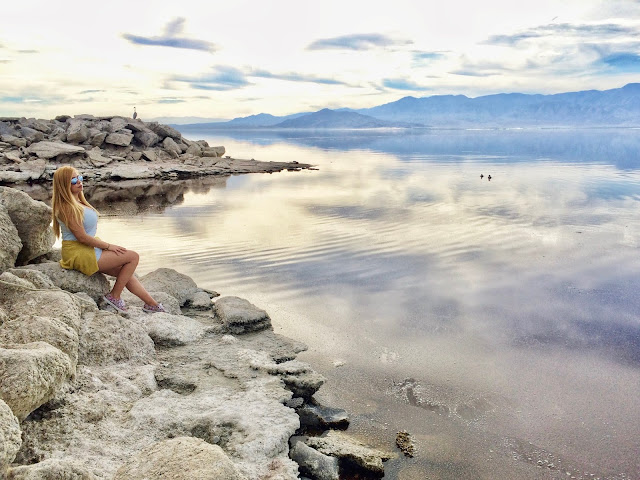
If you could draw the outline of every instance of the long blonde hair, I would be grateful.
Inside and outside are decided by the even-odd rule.
[[[60,223],[61,222],[68,226],[70,220],[82,225],[84,213],[83,205],[95,210],[95,208],[86,200],[82,191],[80,193],[77,201],[71,191],[71,179],[74,175],[75,169],[70,166],[62,166],[55,170],[53,177],[52,213],[53,231],[57,238],[61,236]]]

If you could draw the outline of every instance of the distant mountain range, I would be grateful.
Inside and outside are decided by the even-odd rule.
[[[317,112],[308,112],[279,117],[264,113],[235,119],[225,122],[212,122],[183,125],[192,128],[253,129],[257,128],[296,129],[348,129],[436,127],[440,128],[497,127],[544,127],[640,126],[640,83],[631,83],[621,88],[602,91],[592,90],[549,95],[512,93],[491,95],[472,98],[461,95],[441,95],[418,98],[409,96],[393,102],[371,108],[357,110],[345,108],[336,110],[324,109]]]

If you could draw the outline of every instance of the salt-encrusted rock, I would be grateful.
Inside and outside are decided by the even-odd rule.
[[[291,445],[289,456],[300,466],[300,470],[302,474],[306,474],[317,480],[339,480],[339,463],[337,458],[328,456],[323,454],[317,450],[310,447],[305,444],[302,437],[292,437],[290,441]]]
[[[226,151],[224,146],[216,146],[214,147],[207,147],[203,148],[203,151],[202,156],[207,157],[221,157],[225,154],[225,150]]]
[[[2,134],[4,135],[0,135],[0,139],[1,141],[9,144],[16,147],[26,147],[27,143],[26,139],[9,134]]]
[[[33,285],[34,288],[43,289],[54,289],[55,286],[49,277],[44,273],[40,271],[32,269],[29,265],[23,267],[15,268],[8,269],[7,272],[12,274],[29,282]]]
[[[200,310],[211,310],[212,306],[211,296],[206,292],[201,290],[193,293],[187,300],[187,305],[188,307]]]
[[[110,291],[110,284],[107,278],[104,274],[98,272],[90,276],[88,276],[78,271],[62,268],[58,262],[48,262],[46,263],[25,265],[25,268],[41,272],[47,276],[52,282],[56,286],[62,289],[73,293],[80,292],[85,292],[97,302],[107,293]]]
[[[377,474],[384,474],[384,469],[383,462],[391,458],[390,454],[366,446],[354,438],[340,431],[331,430],[324,437],[310,437],[306,438],[305,443],[309,446],[317,450],[326,455],[332,456],[352,463],[370,472]]]
[[[71,143],[75,143],[77,144],[85,142],[89,139],[89,130],[83,120],[74,118],[68,121],[69,126],[67,130],[67,141]]]
[[[348,427],[349,423],[349,415],[345,410],[323,406],[314,401],[309,403],[304,403],[296,410],[300,418],[302,426],[325,430],[330,428],[335,429],[340,429]]]
[[[24,264],[37,257],[50,251],[55,239],[49,224],[51,220],[51,208],[42,202],[32,200],[27,193],[8,187],[0,187],[0,201],[7,209],[9,216],[17,229],[23,246],[16,261],[17,264]]]
[[[6,470],[8,465],[12,463],[22,443],[20,426],[18,420],[8,405],[2,400],[0,400],[0,478],[5,478],[3,474]]]
[[[312,370],[310,371],[303,372],[296,374],[281,375],[281,377],[288,389],[292,391],[295,396],[310,399],[325,382],[325,377],[318,373]]]
[[[0,273],[14,266],[19,253],[22,248],[22,244],[17,230],[11,219],[5,206],[0,203]]]
[[[107,135],[104,141],[106,143],[118,146],[126,146],[130,145],[132,138],[133,140],[133,135],[128,133],[111,133]]]
[[[110,163],[113,161],[110,157],[106,157],[102,155],[102,150],[96,146],[96,147],[86,152],[87,157],[93,166],[97,167],[101,167]],[[102,135],[107,135],[103,131]],[[103,142],[101,140],[100,144]]]
[[[27,281],[8,272],[4,272],[0,277],[0,279],[17,285],[13,287],[4,283],[0,283],[0,303],[8,315],[13,318],[23,315],[41,315],[45,307],[47,316],[58,319],[77,331],[81,320],[81,308],[72,293],[56,290],[48,290],[33,291],[34,285]]]
[[[53,397],[56,392],[71,375],[73,371],[69,357],[58,349],[44,342],[36,342],[24,345],[6,345],[0,349],[0,399],[7,403],[19,421],[25,420],[27,415]]]
[[[33,144],[27,148],[27,152],[35,155],[42,159],[46,159],[47,160],[58,156],[59,155],[70,155],[85,152],[84,148],[60,142],[42,141]]]
[[[158,302],[162,303],[167,313],[175,315],[181,315],[182,313],[177,299],[166,292],[150,291],[151,296]],[[125,289],[122,294],[122,298],[129,307],[138,307],[142,308],[144,302],[140,299],[129,292]]]
[[[153,131],[162,139],[169,137],[173,138],[175,140],[180,140],[182,136],[180,132],[173,128],[167,125],[159,124],[155,122],[151,122],[147,124],[149,128]]]
[[[257,307],[246,300],[238,297],[230,296],[228,297],[223,297],[217,300],[214,307],[216,314],[226,328],[233,334],[240,334],[252,331],[256,331],[265,329],[271,327],[271,321],[267,312]]]
[[[114,167],[111,172],[111,178],[129,179],[150,178],[155,176],[155,174],[149,167],[130,164],[122,164]]]
[[[40,341],[45,342],[57,348],[68,355],[71,360],[72,373],[75,373],[77,362],[79,341],[77,332],[64,323],[54,318],[29,315],[24,315],[12,320],[6,322],[0,326],[0,344],[26,344]]]
[[[141,282],[149,292],[165,292],[177,299],[180,305],[184,305],[191,296],[200,290],[191,278],[172,269],[166,268],[160,268],[140,278]]]
[[[156,345],[168,347],[183,345],[193,342],[201,338],[205,332],[204,328],[200,322],[185,316],[179,315],[172,315],[168,313],[157,313],[150,315],[145,315],[140,318],[147,332]]]
[[[134,456],[117,471],[113,480],[162,480],[166,479],[177,480],[246,480],[219,446],[210,444],[200,439],[191,437],[179,437],[157,443],[145,449]]]
[[[163,140],[162,144],[163,148],[175,158],[176,158],[182,153],[181,149],[171,137],[167,137]]]
[[[160,140],[159,136],[151,130],[146,131],[138,131],[134,134],[134,138],[143,146],[148,148],[158,143]]]
[[[84,365],[108,365],[120,362],[129,362],[133,364],[148,364],[153,360],[155,353],[153,342],[140,323],[106,311],[84,313],[82,324],[78,332],[79,336],[79,345],[78,362]]]
[[[30,465],[24,465],[10,469],[7,473],[7,480],[98,480],[89,470],[74,461],[56,458],[49,458],[38,463]]]
[[[37,130],[24,126],[18,125],[18,134],[22,137],[26,139],[28,143],[41,142],[44,138],[44,134]]]

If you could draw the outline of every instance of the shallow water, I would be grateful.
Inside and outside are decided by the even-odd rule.
[[[228,154],[236,158],[313,163],[319,170],[247,175],[186,184],[181,191],[115,205],[100,221],[99,236],[141,252],[140,274],[161,267],[175,268],[194,278],[198,285],[246,298],[270,312],[275,330],[309,344],[309,351],[300,356],[329,379],[316,396],[326,404],[352,412],[351,432],[400,455],[394,444],[396,432],[406,429],[415,439],[417,454],[411,459],[401,457],[388,461],[385,479],[640,478],[640,230],[640,130],[430,131],[407,134],[400,132],[223,132],[182,130],[185,137],[225,145]]]

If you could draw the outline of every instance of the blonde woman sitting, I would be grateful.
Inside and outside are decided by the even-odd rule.
[[[139,259],[138,253],[120,246],[108,243],[95,236],[97,229],[98,213],[83,196],[83,178],[72,166],[63,166],[54,171],[52,204],[53,214],[53,228],[56,238],[62,236],[62,259],[59,264],[64,268],[77,270],[87,275],[99,272],[116,277],[116,282],[110,292],[103,299],[121,313],[126,313],[128,309],[121,297],[122,292],[125,287],[144,302],[143,311],[150,313],[166,311],[162,305],[154,300],[134,275]]]

